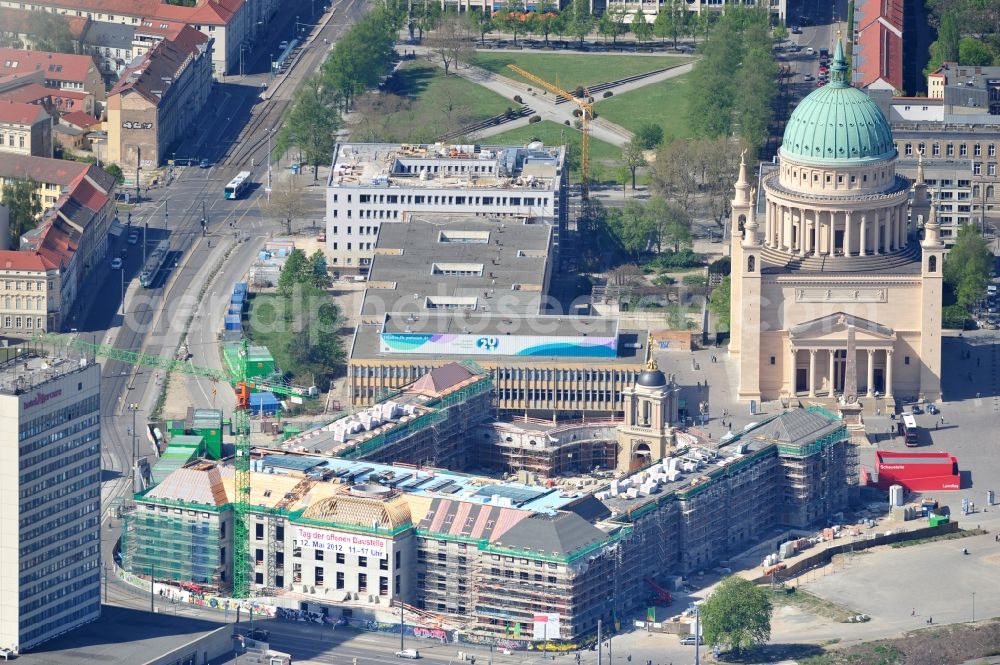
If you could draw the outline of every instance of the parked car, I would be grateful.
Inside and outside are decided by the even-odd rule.
[[[17,654],[11,649],[7,648],[0,648],[0,656],[6,661],[13,659],[11,658],[16,658]]]
[[[288,46],[289,45],[288,41],[284,40],[280,42],[279,46],[279,50],[280,50],[284,51]]]
[[[122,258],[115,257],[110,263],[111,269],[116,270],[121,270],[123,266]]]
[[[681,638],[680,643],[683,645],[704,645],[704,640],[703,636],[688,635]]]
[[[210,163],[208,159],[201,159],[199,165],[200,168],[205,169],[210,168]]]
[[[803,79],[808,82],[811,82],[815,80],[814,76],[810,74],[806,74]]]
[[[418,659],[420,658],[419,651],[415,649],[404,649],[395,653],[397,658]]]
[[[915,404],[911,406],[911,411],[914,415],[918,415],[924,412],[923,411],[922,409],[919,405]]]
[[[806,48],[806,52],[811,55],[815,53],[815,52],[814,48],[810,46]]]
[[[935,406],[932,402],[931,404],[928,404],[927,410],[929,414],[936,415],[940,413],[940,412],[939,408]]]
[[[791,31],[792,34],[802,34],[802,29],[798,26],[792,26]]]
[[[138,240],[138,234],[137,232],[133,232],[131,233],[130,233],[127,239],[128,244],[133,245],[137,244]]]
[[[269,631],[262,629],[258,628],[247,632],[246,637],[255,641],[268,642],[270,634]]]

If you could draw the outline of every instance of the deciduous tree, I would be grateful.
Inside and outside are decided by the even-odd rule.
[[[709,301],[709,308],[711,312],[716,318],[716,330],[720,332],[729,332],[731,325],[730,311],[731,301],[731,278],[727,275],[716,288],[712,291]]]
[[[285,225],[285,233],[292,234],[291,224],[294,219],[303,217],[307,211],[304,199],[304,190],[298,178],[289,175],[274,182],[268,201],[264,206],[265,213],[272,217],[283,221]]]
[[[627,169],[631,176],[632,190],[636,189],[636,170],[646,164],[641,142],[635,137],[623,146],[621,156],[621,164]]]
[[[611,37],[614,44],[618,37],[626,31],[625,24],[625,19],[627,15],[625,8],[620,5],[614,5],[607,8],[598,21],[598,30],[602,36],[606,38]]]
[[[469,61],[474,51],[469,42],[469,36],[466,29],[467,24],[457,12],[450,11],[443,14],[436,27],[428,36],[427,45],[431,51],[439,57],[445,72],[446,77],[452,64],[457,69],[460,60]]]
[[[9,222],[10,244],[11,248],[18,248],[20,244],[20,239],[23,234],[35,228],[42,210],[41,204],[36,192],[39,186],[37,182],[32,179],[12,179],[5,182],[2,189],[2,199],[9,212]]]
[[[700,619],[705,640],[709,645],[716,645],[725,650],[742,654],[767,642],[770,637],[770,622],[772,611],[772,606],[764,590],[752,582],[736,576],[731,576],[723,579],[700,608]]]
[[[32,42],[35,50],[73,54],[75,51],[74,40],[69,27],[69,21],[65,15],[46,11],[34,10],[29,13],[26,23],[26,31]]]
[[[651,150],[657,148],[663,143],[664,137],[663,129],[660,125],[652,123],[645,123],[639,126],[635,133],[635,139],[644,150]]]
[[[973,37],[965,37],[960,40],[959,47],[959,64],[967,66],[986,66],[993,64],[993,53],[989,47],[980,40]]]
[[[630,28],[637,41],[641,44],[647,41],[651,38],[653,29],[651,24],[647,21],[646,16],[641,9],[637,9],[632,18]]]
[[[319,75],[308,77],[296,93],[291,110],[278,133],[274,149],[277,154],[282,154],[292,146],[298,147],[302,154],[306,163],[314,168],[314,182],[318,177],[318,167],[328,163],[336,143],[336,133],[342,124],[336,106],[336,99]]]
[[[989,280],[989,273],[993,269],[994,259],[987,242],[982,236],[975,224],[965,224],[960,228],[955,243],[949,252],[944,263],[943,277],[946,284],[953,292],[958,303],[968,310],[977,301],[982,298]]]
[[[489,11],[485,10],[470,9],[465,14],[466,20],[469,27],[475,33],[480,35],[481,44],[485,45],[485,35],[496,29],[492,16]]]
[[[566,20],[570,34],[578,38],[580,47],[582,46],[585,38],[593,30],[594,22],[594,18],[591,13],[588,0],[575,0],[563,10],[566,16]]]

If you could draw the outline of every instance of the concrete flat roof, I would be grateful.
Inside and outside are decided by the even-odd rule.
[[[166,613],[153,614],[147,611],[103,605],[101,618],[57,637],[19,656],[15,662],[25,665],[78,665],[83,662],[108,664],[135,665],[148,662],[182,647],[226,625],[222,622],[184,617]],[[164,599],[156,597],[157,605],[164,608]]]
[[[559,189],[565,157],[565,147],[545,147],[540,144],[531,147],[445,144],[404,144],[342,143],[337,145],[328,182],[328,187],[385,188],[402,187],[428,189],[456,189],[469,190],[498,189],[522,192],[528,194],[532,191],[554,191]]]
[[[462,215],[441,214],[412,216],[400,223],[381,225],[362,311],[367,316],[403,309],[426,310],[459,309],[465,311],[496,309],[501,299],[508,312],[537,314],[548,279],[550,251],[556,229],[548,224],[509,220],[492,220]]]

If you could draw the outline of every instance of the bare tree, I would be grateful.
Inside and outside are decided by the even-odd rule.
[[[681,208],[688,209],[698,189],[697,168],[698,152],[693,140],[677,139],[664,145],[658,152],[650,170],[651,183],[654,193],[678,204]]]
[[[722,135],[721,137],[699,141],[700,146],[699,153],[703,170],[702,187],[707,199],[706,204],[707,210],[719,228],[723,228],[723,221],[729,214],[734,182],[738,164],[737,159],[738,150],[735,144]]]
[[[463,20],[460,15],[454,12],[448,12],[443,15],[433,32],[428,36],[426,43],[430,50],[440,58],[446,77],[452,64],[457,69],[460,61],[469,61],[474,51],[470,39],[467,21]]]
[[[264,212],[272,218],[283,220],[286,228],[286,234],[292,234],[291,225],[293,219],[300,218],[304,216],[308,209],[305,203],[305,191],[298,178],[292,175],[288,175],[282,179],[276,180],[270,193],[268,201],[264,207]]]

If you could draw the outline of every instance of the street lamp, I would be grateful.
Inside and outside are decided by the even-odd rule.
[[[265,128],[267,135],[267,180],[266,187],[267,199],[269,203],[269,197],[272,187],[271,173],[272,169],[271,164],[271,138],[272,134],[275,130],[275,128]]]
[[[972,592],[972,621],[974,624],[975,620],[975,596],[976,596],[975,592]]]
[[[132,458],[133,480],[133,492],[137,491],[138,483],[138,468],[137,464],[138,452],[138,442],[136,432],[136,414],[139,409],[139,404],[135,403],[130,403],[127,408],[132,414],[132,425],[131,429],[132,443]]]

